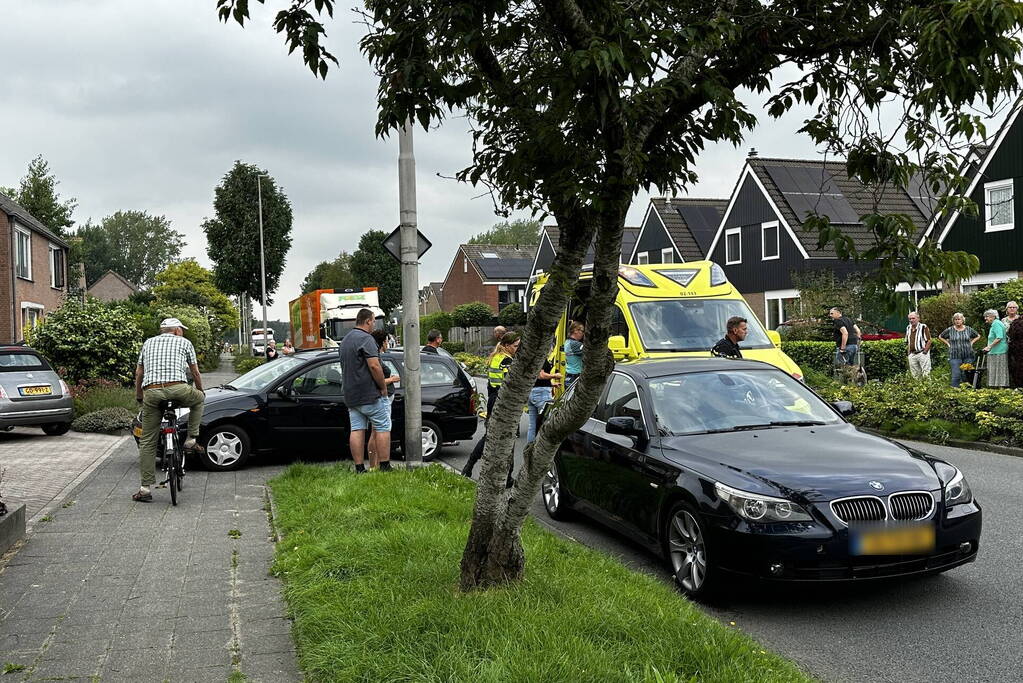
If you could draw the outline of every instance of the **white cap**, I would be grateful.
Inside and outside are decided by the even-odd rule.
[[[167,318],[162,321],[160,325],[161,328],[174,328],[189,329],[177,318]]]

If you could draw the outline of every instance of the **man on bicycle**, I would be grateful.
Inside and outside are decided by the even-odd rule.
[[[136,398],[142,405],[142,435],[140,439],[139,454],[141,487],[131,498],[137,502],[152,502],[151,486],[155,484],[155,458],[159,440],[162,416],[159,407],[160,401],[171,401],[189,410],[188,425],[188,437],[183,446],[185,450],[194,449],[203,411],[204,394],[194,346],[183,335],[184,325],[176,318],[168,318],[161,322],[159,335],[146,340],[141,349],[135,375]],[[187,383],[186,369],[192,373],[194,388]]]

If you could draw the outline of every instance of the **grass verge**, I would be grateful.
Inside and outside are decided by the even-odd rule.
[[[666,584],[631,571],[607,556],[553,535],[529,519],[523,531],[528,573],[522,583],[502,589],[466,594],[457,591],[458,568],[471,514],[474,486],[440,467],[356,476],[349,468],[297,464],[271,481],[280,536],[273,570],[283,578],[301,665],[310,680],[425,681],[809,681],[793,664],[765,650],[747,636],[704,615]]]

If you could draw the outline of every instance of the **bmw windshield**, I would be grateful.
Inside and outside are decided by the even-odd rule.
[[[740,349],[770,349],[773,345],[757,319],[743,300],[671,299],[630,303],[629,308],[644,347],[647,351],[676,352],[709,351],[725,334],[727,320],[735,315],[747,319],[748,335],[740,345]]]
[[[841,421],[836,412],[800,382],[779,371],[766,369],[699,372],[651,379],[649,384],[658,430],[664,436],[736,431],[747,429],[835,424]]]
[[[297,358],[293,356],[285,356],[263,364],[246,373],[232,381],[228,386],[235,389],[256,390],[261,390],[275,382],[282,376],[304,364],[308,358]]]

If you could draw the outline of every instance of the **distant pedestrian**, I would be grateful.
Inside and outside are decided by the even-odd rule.
[[[1023,317],[1017,316],[1012,322],[1007,331],[1007,338],[1009,345],[1007,353],[1009,377],[1009,387],[1016,389],[1023,388]]]
[[[1001,320],[1006,327],[1008,329],[1011,324],[1020,318],[1019,311],[1019,304],[1015,301],[1008,301],[1005,308],[1006,315]]]
[[[583,352],[584,324],[572,320],[569,325],[568,337],[565,342],[563,347],[566,359],[565,384],[566,391],[577,380],[583,369]]]
[[[284,355],[291,355],[296,351],[292,343],[290,338],[286,338],[286,339],[282,347],[281,352]]]
[[[745,339],[748,333],[748,323],[747,319],[737,316],[733,316],[726,321],[726,336],[717,342],[711,350],[711,354],[718,357],[734,359],[742,359],[742,355],[739,344]]]
[[[140,488],[131,498],[137,502],[152,502],[151,488],[155,483],[155,458],[160,435],[161,413],[158,407],[161,401],[169,400],[188,410],[188,435],[183,444],[185,450],[195,450],[202,416],[205,396],[194,347],[183,335],[186,328],[177,318],[163,319],[160,325],[160,334],[145,341],[140,352],[135,375],[136,400],[142,404],[142,435],[139,442]],[[187,383],[187,371],[193,376],[194,388]]]
[[[514,356],[521,344],[520,336],[516,333],[505,333],[488,360],[488,390],[487,413],[484,435],[474,448],[462,471],[463,476],[471,478],[474,467],[483,455],[486,441],[486,429],[489,423],[500,389],[503,384]],[[508,485],[511,485],[511,470],[509,470]]]
[[[990,309],[984,312],[984,321],[990,325],[987,339],[988,343],[982,350],[989,355],[987,356],[988,387],[995,388],[1008,386],[1008,373],[1006,332],[1004,324],[999,320],[997,311]]]
[[[274,340],[269,340],[265,353],[267,361],[275,360],[280,357],[280,352],[276,348],[276,344]]]
[[[980,334],[971,327],[965,325],[965,316],[958,312],[952,315],[952,325],[941,332],[937,337],[949,347],[950,378],[952,387],[959,387],[962,379],[961,365],[968,363],[975,366],[976,360],[976,353],[973,346],[980,338]]]
[[[428,332],[427,339],[427,344],[423,346],[421,352],[437,355],[440,354],[438,350],[443,342],[443,336],[441,331],[436,329],[432,329]]]
[[[381,366],[387,391],[388,409],[390,418],[390,407],[394,399],[395,385],[400,382],[400,375],[392,373],[388,362],[384,362],[384,354],[389,348],[388,335],[382,330],[373,330],[371,334],[378,346],[378,351],[381,358]],[[367,440],[367,450],[371,468],[376,467],[381,460],[380,455],[376,448],[375,431]]]
[[[364,461],[368,426],[373,425],[376,451],[379,455],[381,470],[389,470],[391,420],[387,386],[380,357],[379,344],[371,334],[374,324],[374,313],[365,308],[358,311],[354,328],[342,340],[339,351],[342,368],[342,382],[345,400],[349,412],[350,430],[349,445],[357,473],[365,472]]]
[[[908,324],[906,330],[907,353],[909,370],[914,379],[929,376],[931,369],[930,351],[932,344],[930,331],[927,325],[920,321],[918,312],[914,311],[908,314]]]
[[[859,328],[851,319],[844,315],[840,307],[832,307],[829,313],[834,322],[834,338],[836,346],[836,362],[840,364],[851,365],[855,363],[859,346],[861,333]]]
[[[560,374],[553,371],[553,363],[549,358],[544,364],[531,390],[527,405],[529,418],[529,426],[527,434],[526,443],[534,441],[538,430],[539,416],[547,403],[553,400],[553,381],[561,378]]]

